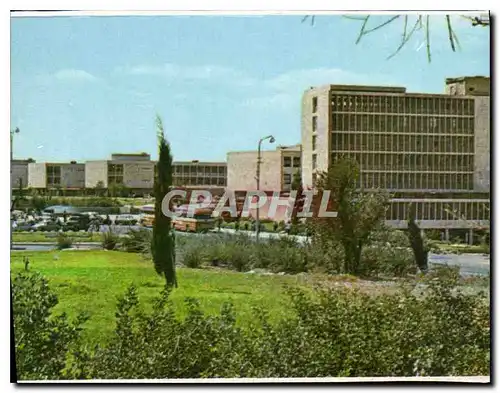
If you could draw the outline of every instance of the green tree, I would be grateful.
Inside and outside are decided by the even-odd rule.
[[[100,181],[97,182],[95,186],[95,196],[104,196],[105,189],[104,184],[104,182],[100,180]]]
[[[348,158],[339,158],[327,171],[318,173],[317,188],[320,191],[331,190],[330,200],[333,206],[328,207],[328,211],[337,211],[337,218],[315,218],[313,222],[315,240],[319,240],[319,244],[331,246],[331,238],[339,241],[344,251],[345,259],[343,269],[344,273],[353,274],[362,274],[361,257],[363,247],[368,243],[370,235],[383,220],[389,201],[388,195],[380,191],[366,192],[357,188],[359,176],[359,169],[356,161]]]
[[[300,170],[298,170],[294,173],[291,185],[291,189],[294,190],[298,191],[302,191],[302,183],[301,174]]]
[[[164,130],[161,118],[158,115],[156,121],[158,138],[159,156],[156,174],[154,184],[155,208],[155,217],[153,227],[152,253],[155,269],[157,273],[164,276],[168,287],[174,286],[177,287],[177,282],[175,268],[175,241],[171,233],[171,219],[162,213],[162,201],[172,185],[172,157],[169,144],[166,139],[164,134]]]

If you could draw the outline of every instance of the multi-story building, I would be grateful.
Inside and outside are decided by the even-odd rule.
[[[224,189],[227,185],[227,164],[224,162],[201,162],[197,160],[185,161],[173,162],[173,183],[175,186],[179,186],[191,188],[219,188]]]
[[[19,159],[15,159],[11,161],[11,189],[18,189],[21,185],[24,189],[28,187],[28,164],[36,162],[32,158],[24,160]]]
[[[79,190],[85,187],[85,164],[72,161],[69,163],[39,163],[33,162],[28,164],[28,187],[43,190]]]
[[[138,154],[112,154],[111,160],[87,161],[85,164],[85,188],[94,188],[98,185],[108,189],[113,186],[124,187],[131,191],[138,192],[149,192],[153,189],[155,161],[151,161],[149,153],[142,153]]]
[[[447,212],[450,206],[458,208],[460,213],[470,221],[480,221],[486,225],[489,219],[489,180],[490,176],[489,125],[489,77],[465,77],[446,80],[446,94],[426,94],[408,93],[404,87],[333,85],[311,88],[304,93],[302,103],[302,178],[305,186],[313,186],[318,171],[325,171],[339,156],[349,156],[358,162],[360,169],[359,187],[366,189],[382,188],[390,191],[395,196],[387,218],[392,225],[402,227],[406,226],[406,204],[411,200],[417,205],[417,216],[423,228],[468,228],[472,223],[455,219]]]
[[[293,175],[301,169],[301,144],[285,147],[279,146],[276,150],[270,151],[261,151],[260,180],[260,190],[267,191],[290,191],[293,179]],[[227,155],[227,188],[230,190],[256,190],[257,185],[256,178],[258,151],[243,151],[241,152],[229,152]]]

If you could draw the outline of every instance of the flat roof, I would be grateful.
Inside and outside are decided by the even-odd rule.
[[[173,161],[172,165],[217,165],[222,166],[227,165],[227,162],[220,162],[204,161],[200,161],[195,160],[191,161]]]
[[[446,83],[462,82],[468,79],[477,79],[490,80],[490,77],[484,76],[463,76],[459,77],[451,78],[446,78]]]

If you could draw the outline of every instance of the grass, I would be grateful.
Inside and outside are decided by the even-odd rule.
[[[128,286],[133,283],[137,286],[140,299],[147,301],[155,297],[164,285],[163,279],[157,275],[150,261],[137,254],[114,251],[40,251],[36,252],[15,252],[11,254],[11,274],[24,270],[23,256],[29,257],[31,270],[39,271],[49,280],[51,287],[58,295],[59,303],[56,307],[55,312],[66,312],[71,316],[76,316],[81,310],[90,313],[90,320],[86,323],[84,337],[90,343],[103,342],[113,333],[117,298],[123,294]],[[217,270],[178,269],[179,288],[174,291],[171,297],[181,317],[185,310],[183,301],[185,297],[196,297],[207,314],[217,312],[225,301],[231,301],[234,305],[238,318],[238,323],[243,326],[253,318],[252,306],[261,306],[267,309],[275,321],[288,313],[288,299],[284,293],[283,284],[297,284],[300,277],[286,276],[262,276]]]
[[[49,242],[57,242],[57,232],[46,233],[42,232],[13,232],[13,242],[20,243],[24,242],[28,243]],[[97,242],[101,241],[101,234],[97,233],[77,232],[69,231],[63,233],[70,237],[75,243],[82,242]]]
[[[488,254],[490,253],[488,245],[484,244],[478,245],[458,244],[454,244],[443,242],[438,242],[436,241],[432,243],[442,252],[455,253],[471,253]]]

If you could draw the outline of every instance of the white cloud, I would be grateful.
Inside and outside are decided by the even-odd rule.
[[[66,81],[97,81],[98,78],[91,74],[83,70],[79,69],[62,69],[53,74],[52,77],[57,80]]]
[[[250,86],[254,84],[256,80],[232,68],[215,65],[189,66],[183,66],[170,63],[159,65],[141,65],[130,67],[120,67],[115,70],[115,74],[122,75],[145,75],[154,76],[173,81],[190,81],[188,80],[230,84],[240,86]]]

